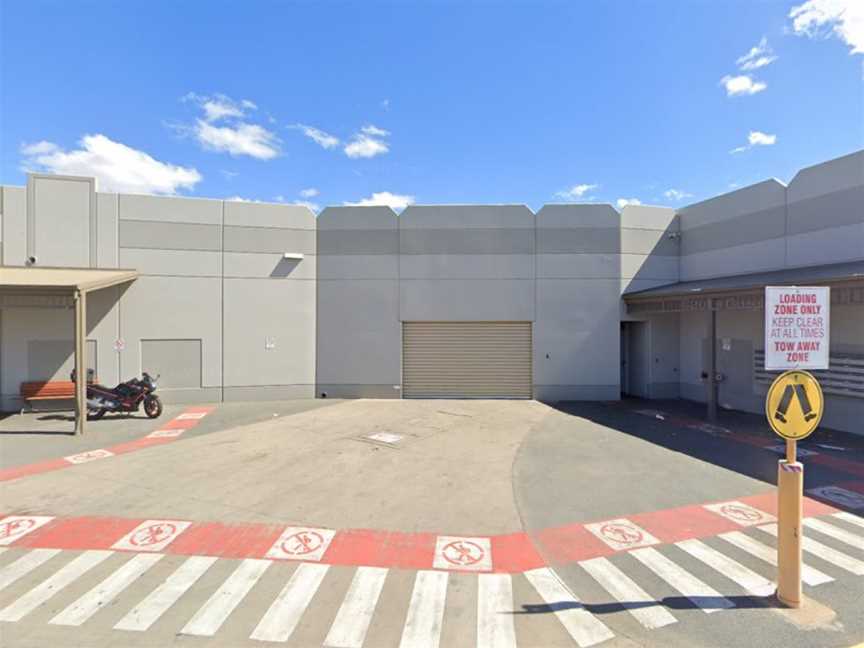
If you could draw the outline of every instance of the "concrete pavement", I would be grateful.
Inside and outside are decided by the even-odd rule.
[[[91,646],[209,645],[222,646],[261,645],[275,638],[290,646],[634,645],[657,646],[847,646],[864,636],[860,602],[864,592],[864,513],[810,501],[807,595],[818,613],[809,619],[778,609],[772,598],[772,495],[768,474],[777,461],[772,452],[610,405],[577,405],[557,409],[533,402],[436,401],[353,401],[223,429],[212,411],[177,441],[1,484],[6,513],[57,516],[42,527],[11,539],[0,556],[0,637],[6,646],[82,645]],[[157,550],[125,545],[121,539],[155,527],[146,520],[188,520],[190,524]],[[315,542],[312,535],[291,536],[291,548],[272,554],[291,525],[337,531],[321,555],[303,554],[302,542]],[[823,463],[817,484],[840,483],[856,489],[855,475],[833,473]],[[489,553],[491,572],[471,563],[479,545]],[[374,554],[349,548],[374,536],[381,542]],[[448,550],[454,561],[437,563]],[[390,555],[415,559],[386,562]]]

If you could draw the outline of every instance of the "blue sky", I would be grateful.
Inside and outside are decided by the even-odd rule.
[[[26,169],[98,175],[100,190],[311,203],[321,206],[354,202],[416,203],[524,203],[534,208],[563,200],[682,205],[773,176],[787,182],[797,169],[864,147],[864,3],[859,0],[590,2],[198,2],[56,2],[3,0],[0,10],[0,183],[24,185]]]

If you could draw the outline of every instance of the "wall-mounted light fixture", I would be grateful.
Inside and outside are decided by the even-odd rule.
[[[302,253],[283,252],[283,259],[289,260],[304,260],[304,254]]]

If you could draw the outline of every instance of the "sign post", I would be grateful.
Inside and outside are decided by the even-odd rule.
[[[802,548],[801,543],[804,466],[796,460],[797,441],[807,437],[818,427],[824,408],[824,398],[820,385],[810,373],[800,370],[791,370],[780,375],[771,386],[766,397],[766,415],[773,430],[786,440],[786,459],[778,462],[778,578],[777,597],[782,603],[794,608],[800,607],[802,591],[801,582]]]

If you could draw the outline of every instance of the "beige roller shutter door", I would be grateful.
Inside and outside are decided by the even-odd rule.
[[[530,322],[403,322],[403,396],[407,398],[532,398],[532,331]]]

